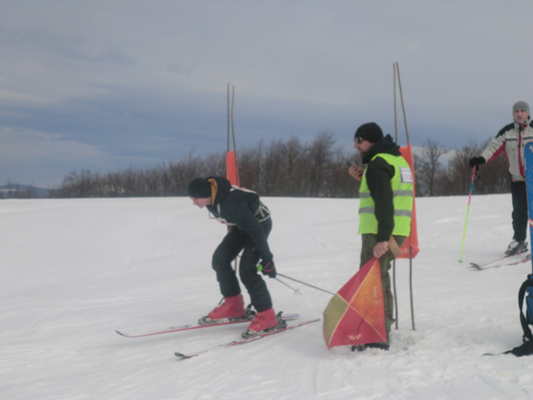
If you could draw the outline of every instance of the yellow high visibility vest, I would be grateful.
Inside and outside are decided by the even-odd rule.
[[[375,155],[372,159],[373,160],[377,157],[381,157],[389,164],[394,167],[395,173],[390,181],[393,193],[394,219],[394,226],[392,235],[409,236],[413,202],[413,179],[410,167],[403,157],[383,153]],[[366,170],[363,175],[360,187],[359,226],[359,233],[368,233],[377,234],[378,230],[378,222],[375,216],[375,203],[373,198],[371,197],[366,178]]]

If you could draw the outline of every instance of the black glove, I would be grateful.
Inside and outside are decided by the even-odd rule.
[[[276,276],[276,270],[275,265],[273,261],[267,261],[269,262],[263,261],[261,264],[262,268],[261,271],[264,275],[268,275],[271,278],[275,278]]]
[[[474,157],[470,159],[469,164],[471,168],[474,168],[475,166],[475,171],[476,173],[479,169],[479,165],[481,165],[485,163],[486,161],[484,157],[480,156],[476,157]]]

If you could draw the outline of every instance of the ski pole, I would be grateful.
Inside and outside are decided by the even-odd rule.
[[[462,262],[462,258],[465,240],[467,225],[472,194],[474,181],[475,179],[476,167],[478,166],[474,166],[472,170],[472,176],[469,194],[469,198],[468,203],[466,217],[464,231],[462,244],[460,257],[459,261],[460,263]]]
[[[332,295],[334,295],[336,294],[326,290],[325,290],[309,284],[296,279],[290,277],[280,273],[277,273],[277,276],[278,275],[285,278],[299,283],[321,291]]]
[[[295,289],[286,283],[282,281],[277,277],[274,278],[274,279],[286,286],[292,290],[296,293],[300,294],[302,293],[298,290],[300,289]],[[263,267],[261,263],[257,265],[257,271],[260,272],[263,270]],[[276,275],[280,275],[279,273]]]
[[[289,285],[278,278],[276,276],[275,280],[276,280],[289,288],[294,291],[295,294],[300,294],[302,293],[298,290],[300,289],[295,289]]]

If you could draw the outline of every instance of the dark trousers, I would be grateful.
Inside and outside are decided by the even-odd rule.
[[[519,242],[522,242],[526,240],[528,220],[528,203],[527,198],[526,185],[524,181],[512,182],[511,189],[513,209],[512,216],[512,222],[514,233],[514,239]]]
[[[390,327],[394,321],[393,314],[394,304],[391,286],[389,271],[391,267],[391,261],[395,258],[389,248],[389,250],[379,259],[380,263],[380,267],[383,295],[383,299],[385,314],[385,320],[387,333],[390,333]],[[373,234],[362,234],[362,244],[360,268],[373,258],[373,249],[378,242],[377,239],[377,235]],[[403,244],[406,237],[394,235],[393,236],[400,248]]]
[[[239,275],[250,296],[252,305],[259,312],[265,311],[272,308],[272,301],[265,282],[261,276],[257,271],[257,266],[260,258],[258,253],[250,236],[245,232],[236,227],[232,227],[215,251],[212,260],[212,266],[216,273],[217,279],[220,285],[221,294],[225,297],[232,297],[241,293],[240,286],[234,269],[231,264],[241,251],[243,251],[239,265]],[[272,222],[270,218],[261,223],[268,238],[272,226]]]

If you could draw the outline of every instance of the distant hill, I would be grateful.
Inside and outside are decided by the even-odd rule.
[[[6,185],[0,186],[0,197],[7,198],[44,198],[48,197],[49,191],[48,189],[41,188],[29,185],[13,184],[8,184]]]

